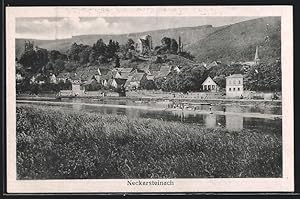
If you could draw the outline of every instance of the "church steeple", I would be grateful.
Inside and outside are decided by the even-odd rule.
[[[256,49],[254,61],[257,65],[258,64],[260,60],[258,56],[258,46],[256,46]]]

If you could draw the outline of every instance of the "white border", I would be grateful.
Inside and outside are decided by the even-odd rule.
[[[7,102],[7,189],[8,193],[64,193],[71,192],[75,193],[84,192],[289,192],[294,191],[294,153],[293,98],[293,33],[292,6],[169,6],[155,6],[151,7],[6,7],[6,34],[7,72],[6,76]],[[282,65],[283,127],[283,178],[225,178],[221,179],[217,178],[213,179],[173,179],[175,186],[127,186],[127,180],[114,179],[80,180],[16,180],[16,118],[15,73],[15,17],[70,17],[72,16],[88,17],[97,16],[205,16],[281,16],[282,60]]]

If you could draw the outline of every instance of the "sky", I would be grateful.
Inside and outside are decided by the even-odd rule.
[[[70,38],[73,36],[95,34],[124,34],[154,30],[183,27],[191,27],[205,25],[221,26],[257,18],[259,17],[206,17],[200,16],[202,17],[80,17],[58,18],[49,17],[39,18],[16,18],[16,38],[41,39],[50,40],[57,39]]]

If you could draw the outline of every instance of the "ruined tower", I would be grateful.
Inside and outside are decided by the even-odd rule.
[[[179,53],[182,52],[181,47],[181,37],[179,35],[178,44],[179,47],[178,50]]]

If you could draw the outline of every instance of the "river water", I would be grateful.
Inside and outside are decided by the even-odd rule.
[[[236,104],[203,105],[197,105],[197,110],[195,111],[190,108],[185,108],[184,110],[177,108],[170,108],[170,101],[150,101],[116,100],[84,99],[75,99],[63,99],[57,102],[39,101],[26,101],[20,100],[16,103],[29,104],[33,106],[59,106],[61,110],[70,110],[78,112],[88,112],[100,114],[108,114],[125,115],[131,118],[150,118],[168,121],[176,121],[186,123],[192,123],[209,128],[225,128],[229,130],[234,130],[248,129],[266,132],[281,134],[282,124],[281,113],[282,115],[281,107],[274,106],[265,106],[261,107],[257,106],[243,106]]]

